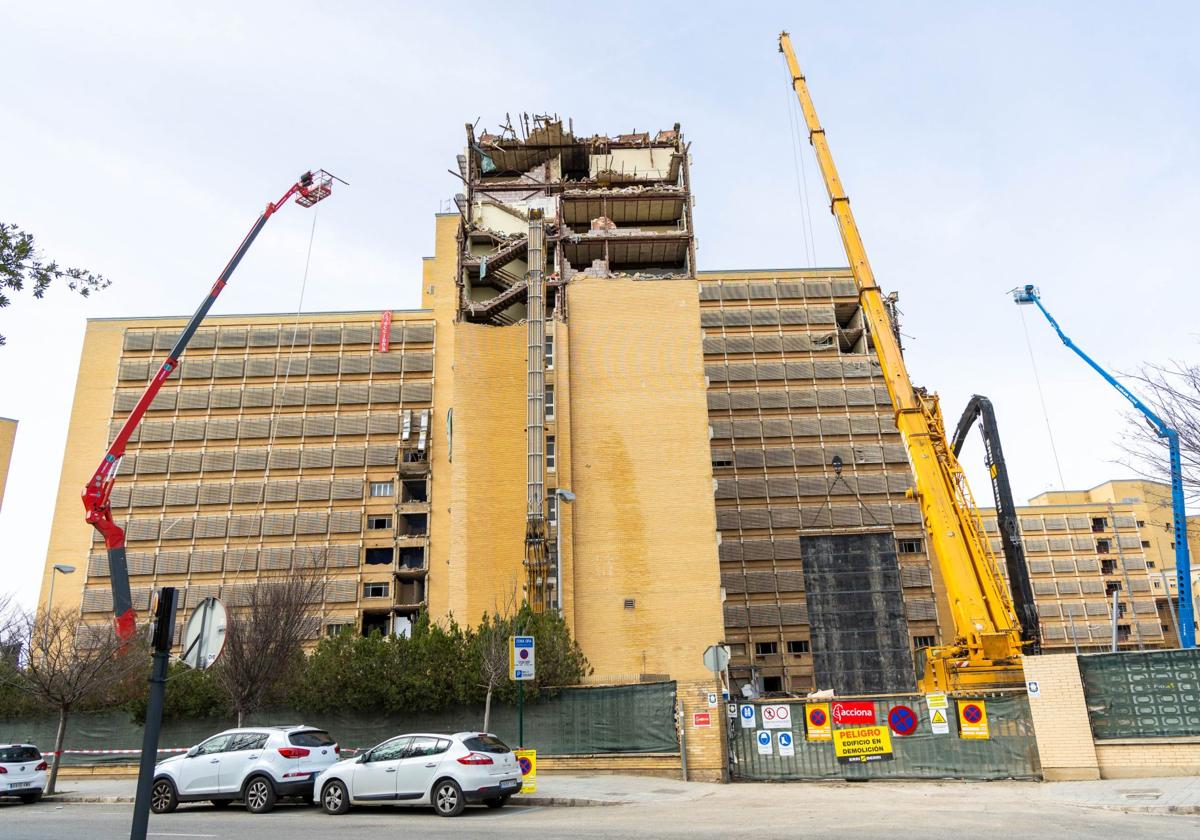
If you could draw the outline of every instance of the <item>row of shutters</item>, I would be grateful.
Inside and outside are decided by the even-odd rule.
[[[346,325],[328,324],[304,324],[260,327],[233,326],[197,330],[189,343],[189,349],[292,346],[358,344],[377,344],[379,339],[379,325],[363,324]],[[176,328],[130,329],[125,331],[123,347],[125,351],[171,350],[182,332]],[[390,344],[396,346],[405,343],[431,343],[434,337],[434,325],[430,323],[408,323],[394,320],[389,331]]]
[[[278,416],[219,417],[206,419],[146,420],[138,426],[130,440],[149,442],[220,440],[309,437],[358,436],[369,434],[400,435],[405,427],[400,412],[357,412],[338,415],[328,414],[298,414]],[[410,412],[408,427],[409,437],[417,437],[414,433],[420,426],[420,411],[415,426]],[[110,442],[124,423],[119,420],[110,421]]]
[[[180,366],[179,376],[184,379],[263,377],[302,378],[307,375],[323,375],[381,373],[424,372],[433,371],[433,354],[427,351],[410,351],[406,353],[335,355],[284,355],[279,357],[263,355],[184,358]],[[160,362],[143,359],[127,359],[120,362],[118,375],[120,380],[144,381],[159,370]]]
[[[248,447],[235,450],[155,450],[126,455],[120,465],[119,475],[178,474],[205,472],[226,472],[234,470],[260,471],[268,469],[288,470],[313,468],[318,469],[341,466],[384,466],[397,464],[398,448],[394,445],[382,446],[312,446],[283,448],[279,447]]]
[[[357,500],[363,498],[364,482],[359,478],[310,480],[288,479],[266,481],[237,481],[154,484],[117,484],[111,494],[112,508],[246,504],[250,503],[343,500]]]
[[[112,630],[110,622],[96,624],[80,623],[77,627],[76,641],[79,646],[86,649],[99,647],[111,638]],[[324,618],[316,615],[310,615],[303,618],[300,630],[302,638],[309,640],[315,640],[322,637],[324,624],[353,624],[356,620],[354,616],[329,615]],[[173,645],[181,644],[184,627],[184,621],[177,621],[174,630]]]
[[[785,380],[806,382],[827,379],[857,379],[880,375],[879,362],[864,356],[821,359],[760,362],[706,363],[705,373],[710,383]]]
[[[338,534],[357,534],[363,531],[363,513],[361,507],[343,509],[323,510],[305,510],[298,513],[236,514],[232,515],[136,517],[121,523],[129,542],[163,540],[225,538],[270,536]],[[94,541],[101,542],[98,530],[93,536]]]
[[[847,417],[820,418],[814,417],[801,417],[791,418],[778,418],[724,421],[713,419],[710,424],[713,440],[789,438],[846,435],[851,434]],[[903,444],[883,444],[886,461],[890,463],[907,462],[907,455]],[[845,453],[839,453],[845,461]],[[714,449],[714,454],[721,450]]]
[[[1065,516],[1023,516],[1019,518],[1021,531],[1025,533],[1041,531],[1084,530],[1092,530],[1092,517],[1085,515],[1067,515]],[[1133,516],[1125,515],[1117,515],[1112,518],[1117,530],[1123,529],[1134,530],[1137,526],[1137,521]]]
[[[1090,536],[1048,537],[1023,537],[1022,542],[1027,552],[1034,553],[1043,553],[1057,551],[1080,551],[1092,553],[1096,552],[1096,539]],[[1139,538],[1135,535],[1122,535],[1117,538],[1120,549],[1128,549],[1140,552],[1142,547]],[[1115,560],[1117,555],[1116,551],[1112,551]]]
[[[856,285],[851,278],[831,278],[824,280],[813,280],[741,281],[716,281],[700,282],[700,300],[763,300],[843,297],[857,295]]]
[[[159,392],[149,406],[150,411],[173,410],[239,408],[320,405],[353,405],[407,403],[427,403],[432,401],[432,382],[427,379],[417,381],[373,383],[363,382],[298,385],[168,389]],[[117,389],[112,410],[117,414],[131,411],[143,394],[142,389]]]
[[[807,352],[822,351],[837,348],[837,332],[827,330],[819,332],[799,331],[785,332],[778,334],[765,334],[718,336],[708,336],[703,339],[703,351],[706,355],[768,353]]]
[[[727,603],[723,605],[724,623],[727,628],[736,627],[756,627],[809,624],[808,605],[801,603],[759,604],[741,605]],[[912,621],[929,620],[937,620],[936,604],[932,598],[906,598],[904,603],[906,617]]]
[[[702,328],[761,326],[766,327],[806,325],[836,326],[837,320],[834,307],[830,305],[812,305],[800,307],[755,306],[730,308],[702,308],[700,314]]]
[[[726,571],[722,573],[722,584],[727,594],[747,594],[783,592],[805,592],[802,570],[796,569],[782,569],[774,571]],[[932,577],[928,567],[904,565],[901,569],[901,584],[907,588],[928,588],[932,586]]]
[[[789,390],[778,388],[761,389],[709,390],[707,397],[707,406],[710,411],[774,410],[778,409],[823,407],[828,408],[852,405],[890,405],[885,386],[838,387],[823,389],[806,386]],[[879,420],[885,424],[884,431],[895,431],[895,425],[889,413],[883,417],[873,414],[857,414],[849,415],[851,422],[862,422],[861,432],[879,431]]]
[[[360,548],[358,543],[346,543],[246,548],[144,551],[130,550],[126,556],[129,575],[193,574],[260,570],[281,571],[296,569],[357,567],[360,562]],[[94,552],[89,558],[88,578],[101,578],[109,576],[108,555]]]
[[[1098,578],[1057,578],[1052,580],[1042,579],[1036,579],[1031,582],[1035,596],[1068,596],[1094,594],[1101,594],[1105,592],[1105,582]],[[1147,593],[1151,591],[1151,585],[1149,579],[1145,577],[1132,577],[1129,582],[1130,589],[1136,593]]]
[[[840,504],[817,504],[801,506],[746,508],[717,508],[717,525],[721,531],[752,530],[774,528],[814,528],[879,526],[917,524],[921,522],[920,510],[915,503],[900,502],[896,503]]]
[[[840,444],[823,446],[768,447],[760,449],[743,449],[713,448],[710,456],[715,467],[732,465],[740,469],[803,466],[815,466],[832,463],[835,457],[840,458],[843,465],[848,468],[857,465],[889,463],[894,464],[907,464],[907,454],[902,444]],[[752,429],[740,426],[741,437],[784,437],[789,436],[772,427],[766,426],[767,420],[758,436],[751,433]],[[807,431],[810,426],[802,421],[789,421],[795,437],[808,436],[799,434],[797,430]]]
[[[717,500],[772,498],[820,497],[853,494],[903,494],[913,486],[913,479],[906,473],[890,473],[886,474],[829,476],[773,476],[759,478],[717,479],[715,496]]]
[[[1032,574],[1073,574],[1076,570],[1081,573],[1095,573],[1099,568],[1099,560],[1095,557],[1057,557],[1052,559],[1038,558],[1028,560],[1028,565]],[[1125,556],[1123,564],[1117,555],[1110,555],[1104,559],[1113,561],[1115,570],[1119,571],[1123,569],[1132,571],[1145,570],[1147,566],[1144,556]]]
[[[181,609],[193,609],[207,597],[220,597],[228,606],[243,606],[247,603],[250,590],[260,584],[258,583],[194,584],[187,586],[180,594]],[[326,581],[316,592],[310,603],[332,602],[339,603],[358,601],[359,584],[355,576],[349,578]],[[97,612],[112,612],[112,593],[110,588],[88,587],[84,591],[82,601],[82,611],[86,613]],[[134,610],[148,610],[152,587],[131,587],[131,594]]]
[[[1043,639],[1050,641],[1065,641],[1070,642],[1073,638],[1077,641],[1084,642],[1090,639],[1097,642],[1109,643],[1111,639],[1111,624],[1094,622],[1090,623],[1076,621],[1073,626],[1073,637],[1072,626],[1068,624],[1045,624],[1042,628]],[[1162,637],[1161,628],[1158,622],[1141,621],[1136,623],[1142,639],[1153,639]]]

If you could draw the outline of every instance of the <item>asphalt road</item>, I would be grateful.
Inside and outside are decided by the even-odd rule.
[[[1034,785],[960,784],[857,784],[841,785],[767,784],[725,786],[698,800],[595,807],[509,807],[499,811],[471,808],[460,818],[444,819],[420,808],[359,808],[342,817],[329,817],[315,808],[282,804],[272,814],[253,816],[236,807],[219,812],[207,806],[182,806],[175,814],[151,817],[149,837],[230,840],[267,836],[289,840],[364,839],[410,836],[425,838],[607,838],[648,837],[681,838],[787,837],[822,838],[967,837],[977,840],[1023,838],[1064,839],[1106,837],[1167,839],[1200,837],[1200,817],[1127,813],[1063,805],[1039,798]],[[31,806],[0,804],[0,836],[7,840],[122,840],[129,834],[131,805],[44,803]]]

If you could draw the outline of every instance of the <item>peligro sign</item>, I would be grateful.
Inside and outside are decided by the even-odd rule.
[[[870,725],[876,723],[876,719],[874,703],[869,701],[843,702],[834,701],[832,705],[832,714],[833,722],[840,725]]]

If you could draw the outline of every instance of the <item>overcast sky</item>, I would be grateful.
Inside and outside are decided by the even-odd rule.
[[[410,308],[419,304],[420,257],[433,253],[434,214],[458,188],[451,169],[468,121],[494,127],[509,112],[558,112],[585,134],[653,130],[680,122],[692,148],[700,269],[741,269],[809,266],[789,121],[791,94],[776,35],[790,29],[881,285],[899,292],[913,382],[938,390],[951,425],[972,392],[996,402],[1017,498],[1060,486],[1019,314],[1005,292],[1032,281],[1075,340],[1117,370],[1197,355],[1197,221],[1200,217],[1199,6],[1191,3],[871,3],[508,5],[487,4],[293,3],[7,3],[0,12],[2,74],[0,218],[33,232],[47,255],[112,277],[112,288],[85,303],[58,288],[40,302],[20,297],[0,317],[9,346],[0,350],[0,414],[21,421],[0,526],[1,587],[32,603],[44,560],[86,317],[190,314],[262,206],[309,167],[325,167],[352,183],[320,208],[304,310]],[[1025,312],[1066,485],[1085,488],[1127,472],[1115,464],[1125,405],[1054,338],[1047,324]],[[312,215],[291,206],[274,218],[215,309],[222,313],[296,311]],[[846,264],[806,142],[802,144],[819,266]],[[974,442],[965,458],[979,500],[991,499]]]

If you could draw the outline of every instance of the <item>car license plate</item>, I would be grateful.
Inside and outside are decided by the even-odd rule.
[[[11,783],[6,787],[10,790],[30,787],[29,783]]]
[[[521,782],[518,780],[506,780],[501,783],[501,787],[516,787],[521,785]]]

